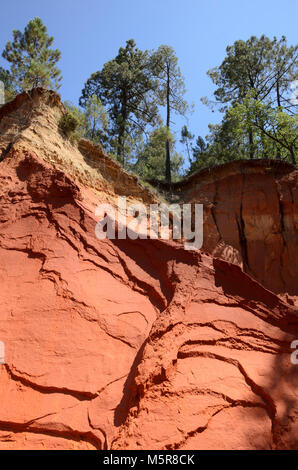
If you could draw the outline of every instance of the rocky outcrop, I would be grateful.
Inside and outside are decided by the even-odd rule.
[[[285,162],[266,160],[235,161],[209,170],[204,170],[181,182],[172,184],[170,189],[167,184],[162,184],[162,189],[173,193],[182,203],[202,203],[204,207],[204,239],[203,250],[210,254],[238,265],[246,272],[275,293],[283,295],[288,294],[285,298],[292,302],[297,301],[298,291],[298,269],[297,262],[298,232],[298,170],[292,165]]]
[[[187,251],[178,243],[155,239],[98,240],[95,235],[96,218],[95,209],[99,202],[113,200],[119,186],[108,183],[99,190],[78,177],[77,168],[71,169],[71,151],[87,175],[91,169],[82,156],[88,145],[69,147],[67,142],[60,143],[63,158],[59,164],[59,148],[54,162],[52,151],[46,156],[48,142],[56,143],[50,127],[55,119],[47,116],[54,112],[51,103],[42,101],[42,115],[35,120],[36,140],[32,125],[27,123],[25,130],[16,127],[18,109],[15,102],[0,119],[2,155],[0,166],[0,278],[1,284],[0,339],[5,345],[5,363],[0,365],[0,449],[13,449],[292,449],[297,448],[297,427],[298,405],[297,394],[298,366],[291,362],[293,340],[298,338],[297,309],[260,284],[235,264],[217,258],[203,252]],[[151,194],[132,178],[136,198],[143,201]],[[101,179],[100,161],[94,173]],[[54,110],[61,107],[53,98]]]

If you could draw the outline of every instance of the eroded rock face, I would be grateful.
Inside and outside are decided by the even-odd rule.
[[[109,423],[109,416],[121,400],[123,384],[135,359],[138,350],[145,340],[156,317],[156,311],[166,303],[160,288],[159,273],[149,264],[148,268],[126,255],[125,251],[108,241],[98,241],[94,235],[95,223],[92,207],[92,195],[85,199],[77,186],[62,173],[50,167],[33,155],[11,153],[1,165],[1,228],[0,245],[1,311],[0,338],[5,344],[5,365],[1,367],[2,384],[1,388],[2,408],[0,421],[2,428],[7,430],[57,435],[59,448],[62,439],[71,439],[69,445],[82,448],[90,445],[102,448],[105,444],[105,420]],[[108,405],[100,413],[101,426],[93,428],[88,409],[95,406],[99,397]],[[116,386],[115,392],[107,393]],[[27,435],[28,446],[31,441]]]
[[[245,275],[238,267],[219,260],[203,256],[197,264],[188,263],[179,269],[181,282],[166,312],[156,320],[145,348],[136,379],[135,398],[132,402],[129,416],[113,444],[113,448],[202,449],[248,449],[297,448],[298,441],[297,414],[297,388],[298,373],[296,365],[291,364],[289,345],[297,330],[297,316],[274,295]]]
[[[184,203],[202,203],[204,207],[204,242],[203,249],[212,255],[239,265],[249,274],[269,289],[278,294],[288,294],[294,297],[293,302],[298,299],[298,267],[297,263],[298,233],[298,171],[292,164],[275,161],[263,160],[259,161],[237,161],[198,173],[182,183],[174,183],[172,189]]]
[[[0,164],[0,278],[1,284],[0,339],[5,345],[5,364],[0,364],[0,449],[297,449],[298,383],[298,366],[291,362],[291,342],[298,338],[298,310],[244,273],[239,266],[200,252],[186,251],[181,244],[159,240],[98,240],[95,236],[95,208],[101,200],[100,194],[43,158],[45,149],[30,151],[30,142],[22,137],[6,151]],[[286,225],[294,224],[289,213]],[[292,244],[292,234],[287,235]]]

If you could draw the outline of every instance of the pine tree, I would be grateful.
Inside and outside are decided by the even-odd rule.
[[[275,107],[247,95],[243,102],[236,105],[229,110],[229,114],[241,129],[250,128],[254,129],[263,153],[263,157],[267,158],[270,149],[273,143],[278,150],[278,158],[290,160],[294,165],[297,163],[298,145],[298,116],[289,114],[284,111],[283,107]]]
[[[23,33],[18,30],[13,30],[13,41],[7,43],[2,55],[11,65],[10,72],[13,85],[18,92],[36,87],[41,87],[57,89],[60,87],[61,75],[60,71],[56,66],[61,54],[59,50],[49,48],[55,39],[47,34],[47,29],[40,18],[35,18],[27,24]]]
[[[166,162],[165,157],[165,145],[167,141],[169,142],[172,156],[171,166],[172,180],[176,181],[181,177],[182,167],[184,161],[182,156],[175,151],[175,140],[173,134],[169,132],[167,126],[163,126],[155,129],[151,132],[148,139],[139,150],[133,170],[140,175],[143,179],[148,180],[154,179],[157,180],[164,180],[165,166]]]
[[[0,101],[0,105],[11,100],[15,97],[16,93],[13,87],[12,82],[12,78],[9,72],[10,71],[5,70],[4,68],[0,67],[0,79],[1,91],[3,95],[1,98],[4,102],[2,104]]]
[[[238,40],[232,46],[228,46],[226,50],[227,54],[221,65],[206,72],[210,77],[217,87],[214,93],[216,101],[221,106],[220,110],[224,112],[244,103],[247,97],[272,108],[282,107],[284,112],[291,114],[295,113],[295,106],[290,99],[291,90],[290,83],[297,78],[297,46],[287,46],[286,38],[282,37],[279,41],[274,37],[272,41],[263,35],[259,38],[253,36],[246,41]],[[237,113],[233,113],[233,119],[236,126],[233,130],[229,125],[231,118],[225,115],[223,124],[228,123],[221,129],[227,128],[231,137],[236,132],[239,136],[246,128],[247,137],[241,136],[245,142],[249,158],[254,158],[261,153],[262,157],[267,154],[266,147],[268,140],[266,134],[262,129],[262,123],[259,123],[259,127],[252,125],[253,120],[235,123]],[[277,142],[272,156],[280,157],[279,145]],[[211,104],[207,99],[203,98],[204,103]]]
[[[151,60],[153,72],[157,79],[156,95],[158,104],[166,107],[166,126],[170,132],[171,118],[172,112],[184,115],[187,110],[187,104],[183,97],[186,91],[183,78],[178,64],[178,60],[173,49],[166,45],[162,45],[158,49],[152,56]],[[171,171],[170,140],[166,140],[166,153],[165,176],[167,182],[171,183]]]
[[[111,145],[115,147],[116,158],[126,167],[129,159],[126,150],[126,141],[133,139],[140,132],[144,132],[147,124],[155,124],[158,116],[158,111],[157,106],[152,97],[152,91],[154,87],[154,81],[152,75],[152,71],[149,65],[149,52],[138,49],[133,39],[126,41],[126,46],[120,48],[116,57],[112,60],[104,64],[103,69],[92,74],[85,84],[80,101],[81,106],[86,107],[89,99],[94,95],[98,97],[103,105],[106,109],[109,117],[109,132],[111,139]]]

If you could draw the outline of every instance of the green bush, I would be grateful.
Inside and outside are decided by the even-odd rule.
[[[63,133],[68,138],[72,136],[76,130],[79,124],[79,120],[72,112],[68,112],[62,116],[59,121],[59,128]]]

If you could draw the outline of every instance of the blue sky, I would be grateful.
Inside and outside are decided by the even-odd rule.
[[[186,99],[195,104],[195,111],[189,118],[189,128],[196,135],[205,136],[208,131],[208,123],[217,123],[222,116],[218,113],[213,113],[199,101],[202,96],[212,97],[213,86],[205,71],[220,64],[225,55],[225,47],[240,39],[246,40],[252,35],[259,36],[263,33],[269,37],[286,35],[289,44],[295,44],[297,40],[298,3],[294,0],[120,0],[53,0],[49,1],[31,0],[11,0],[1,3],[0,8],[1,27],[0,32],[0,52],[4,49],[6,42],[12,38],[12,29],[23,30],[30,19],[38,15],[47,26],[49,34],[55,37],[54,46],[61,50],[62,56],[59,66],[63,76],[63,84],[60,90],[63,100],[70,100],[77,104],[84,83],[91,73],[101,68],[105,62],[115,57],[120,46],[124,46],[127,39],[134,38],[140,49],[154,49],[163,43],[172,46],[176,52],[187,89]],[[182,125],[187,121],[175,117],[174,129],[179,133]],[[0,65],[7,66],[6,60],[0,58]]]

